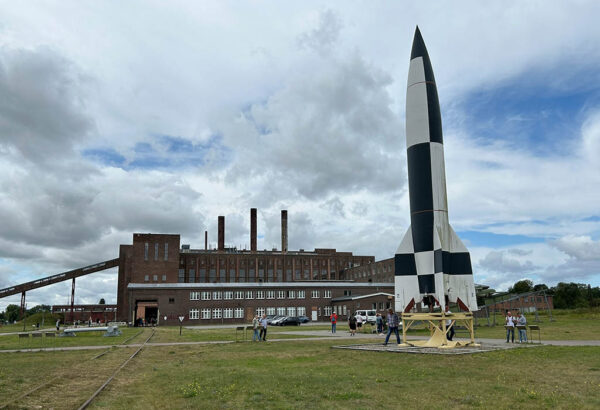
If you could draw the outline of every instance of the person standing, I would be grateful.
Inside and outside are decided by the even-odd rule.
[[[356,314],[357,327],[359,331],[362,329],[363,319],[362,315],[358,314]]]
[[[376,316],[376,324],[377,332],[379,335],[383,335],[383,319],[380,313],[377,313]]]
[[[60,324],[60,320],[59,318],[56,322],[56,331],[59,332]]]
[[[331,324],[331,331],[332,333],[336,333],[336,326],[338,317],[335,311],[331,314],[330,318]]]
[[[446,323],[447,335],[447,339],[448,341],[452,341],[455,334],[455,332],[454,328],[452,324],[452,320],[447,318]],[[449,309],[449,305],[445,305],[445,314],[447,314],[447,315],[452,313]]]
[[[354,336],[356,333],[357,321],[356,316],[354,316],[350,315],[348,319],[351,336]]]
[[[519,311],[517,321],[517,325],[526,327],[522,329],[518,329],[519,335],[519,343],[527,343],[527,334],[526,329],[527,321],[524,315],[520,312]]]
[[[266,315],[263,315],[262,319],[260,321],[261,326],[262,326],[259,337],[259,340],[262,339],[262,341],[266,341],[267,332],[267,328],[268,324],[267,322]]]
[[[402,343],[400,341],[398,329],[399,323],[399,318],[397,314],[390,308],[388,311],[387,319],[388,327],[388,332],[385,340],[384,345],[387,345],[391,334],[395,333],[397,341],[397,345],[398,344]]]
[[[512,343],[514,343],[514,331],[515,321],[510,311],[507,311],[507,315],[505,318],[505,325],[507,330],[506,335],[506,343],[509,343],[509,336],[513,335],[512,336]]]
[[[252,322],[253,328],[253,343],[254,341],[258,341],[260,340],[259,335],[259,316],[257,315],[255,315]]]

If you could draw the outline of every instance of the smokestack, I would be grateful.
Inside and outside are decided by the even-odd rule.
[[[287,252],[288,246],[288,241],[287,220],[287,210],[281,210],[281,236],[282,244],[281,249],[283,253]]]
[[[225,217],[223,216],[219,216],[218,219],[218,250],[220,251],[224,251],[225,245]]]
[[[257,251],[257,209],[255,208],[251,208],[250,213],[251,226],[250,229],[250,245],[252,253]]]
[[[203,249],[207,250],[208,248],[208,234],[206,230],[205,233],[205,248]]]

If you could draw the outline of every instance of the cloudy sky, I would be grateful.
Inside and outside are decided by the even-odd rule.
[[[524,277],[551,285],[564,280],[600,285],[600,29],[600,3],[592,1],[427,2],[428,6],[410,6],[401,2],[265,2],[259,1],[149,2],[19,2],[0,0],[0,288],[116,257],[119,244],[132,242],[132,232],[181,233],[183,243],[202,248],[204,229],[215,244],[217,215],[226,215],[226,244],[249,247],[249,208],[258,207],[259,248],[280,247],[280,209],[289,209],[289,249],[330,247],[383,259],[392,257],[409,224],[404,126],[406,82],[413,32],[418,23],[429,50],[437,80],[443,119],[450,222],[471,251],[476,281],[502,290]],[[78,279],[77,303],[116,302],[115,270]],[[70,282],[28,292],[28,305],[68,303]],[[19,300],[17,296],[0,300],[0,309]]]

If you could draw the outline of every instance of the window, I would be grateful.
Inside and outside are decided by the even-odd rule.
[[[189,314],[189,319],[195,319],[193,320],[199,319],[199,309],[190,309]]]
[[[253,291],[247,291],[246,294],[246,299],[253,299]]]
[[[347,315],[347,306],[345,305],[343,305],[343,315]]]
[[[195,291],[191,291],[193,292],[190,292],[190,300],[199,300],[200,296],[200,292]]]
[[[224,300],[232,300],[233,298],[233,291],[225,291],[224,294]]]
[[[274,299],[275,297],[275,292],[274,290],[270,290],[266,292],[266,298],[269,299]]]
[[[212,268],[209,271],[209,282],[211,283],[215,283],[216,281],[216,270]]]
[[[198,282],[202,282],[202,283],[206,282],[206,270],[205,268],[201,268],[200,270],[199,268],[199,278]]]
[[[324,298],[331,298],[331,290],[325,290],[324,293]]]
[[[211,298],[211,293],[207,291],[203,291],[202,293],[201,291],[201,299],[204,300],[210,300]]]
[[[305,316],[306,314],[306,308],[304,307],[297,307],[297,312],[298,316]]]
[[[284,307],[278,307],[277,310],[277,315],[284,316],[286,313],[286,308]]]
[[[257,295],[256,298],[259,299],[264,299],[264,291],[257,291],[256,294]]]
[[[235,309],[235,318],[243,318],[244,316],[244,308],[240,307],[236,308]]]
[[[148,261],[148,253],[149,249],[149,245],[146,241],[144,248],[144,261]]]
[[[164,261],[167,261],[168,259],[168,243],[165,243],[164,246]]]
[[[274,307],[267,307],[266,310],[266,314],[269,315],[275,315],[276,313],[276,308]]]
[[[293,290],[287,292],[287,297],[290,299],[294,299],[295,297],[295,291]]]
[[[175,302],[175,298],[169,298],[169,304],[174,304]]]
[[[287,307],[287,315],[290,316],[296,316],[296,308],[294,307]]]
[[[257,314],[260,318],[261,317],[265,314],[265,308],[261,307],[260,307],[256,309]]]
[[[352,291],[350,290],[344,290],[344,296],[350,296],[352,295]]]
[[[239,282],[246,282],[247,280],[246,276],[246,272],[244,268],[240,268],[239,271]]]
[[[221,319],[222,317],[222,313],[221,309],[217,308],[214,308],[212,312],[212,318],[215,319]]]
[[[324,308],[324,312],[326,316],[331,316],[332,312],[332,307],[329,306],[325,306]]]
[[[231,308],[227,308],[223,309],[223,318],[225,319],[229,319],[233,318],[233,309]]]
[[[165,274],[162,275],[162,280],[163,282],[166,281],[167,277],[167,275]]]
[[[189,269],[189,281],[190,283],[194,283],[195,281],[195,269]]]
[[[158,243],[155,243],[154,252],[154,260],[157,261],[158,261],[159,245]]]
[[[243,299],[244,297],[244,292],[242,291],[235,291],[235,299]]]
[[[222,292],[220,291],[213,291],[212,294],[213,300],[221,300],[222,298]]]
[[[230,269],[229,272],[229,282],[232,283],[230,282],[235,282],[235,269]]]
[[[320,296],[320,294],[319,290],[312,290],[311,293],[311,298],[319,298]]]
[[[178,272],[178,282],[180,283],[184,283],[185,279],[185,270],[183,269],[179,269]]]
[[[204,308],[206,309],[202,309],[201,314],[201,318],[204,319],[210,319],[211,317],[211,312],[209,308]]]
[[[284,299],[285,297],[285,291],[281,290],[279,290],[278,293],[277,298],[280,299]]]
[[[318,316],[321,316],[321,307],[318,307]]]
[[[144,281],[148,282],[149,280],[149,275],[145,275],[144,277]]]
[[[304,299],[305,297],[305,291],[303,290],[299,290],[298,293],[298,299]]]
[[[383,310],[384,308],[384,306],[383,302],[379,302],[378,305],[379,306],[379,310]]]

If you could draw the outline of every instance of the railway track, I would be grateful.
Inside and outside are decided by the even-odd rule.
[[[155,330],[153,327],[151,333],[146,339],[135,351],[132,355],[129,356],[122,362],[117,367],[98,389],[78,408],[83,409],[87,408],[93,401],[110,383],[121,370],[135,357],[136,357],[147,344],[155,334]],[[0,404],[0,410],[13,407],[22,408],[17,404],[28,398],[32,397],[34,393],[43,391],[46,388],[50,388],[56,383],[60,383],[60,377],[56,378],[53,374],[49,379],[30,390],[14,398],[3,404]],[[95,360],[117,350],[110,348],[101,353],[90,358],[90,361]],[[141,331],[132,336],[120,343],[120,345],[125,345],[132,340],[140,336],[145,331],[141,329]],[[82,362],[81,367],[85,366],[89,362]]]

